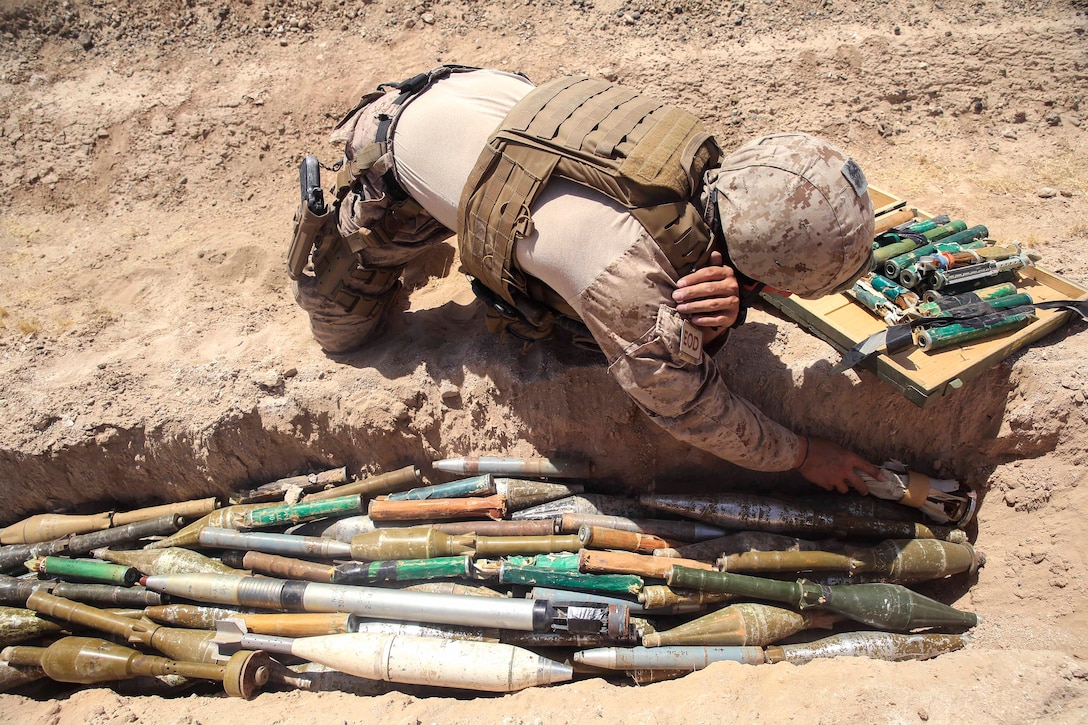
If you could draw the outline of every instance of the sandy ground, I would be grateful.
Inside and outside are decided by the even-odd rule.
[[[670,99],[704,117],[728,148],[761,133],[795,129],[824,135],[851,151],[873,183],[932,212],[959,216],[1040,250],[1049,269],[1088,285],[1088,177],[1082,161],[1088,156],[1088,6],[1083,2],[843,0],[711,3],[700,0],[366,3],[38,2],[0,2],[0,248],[6,267],[0,295],[0,488],[11,520],[43,510],[137,506],[224,493],[294,474],[343,464],[359,475],[465,454],[578,454],[596,461],[608,490],[791,484],[735,469],[656,430],[618,390],[594,356],[545,344],[526,351],[488,336],[450,245],[407,274],[407,294],[385,337],[358,354],[331,358],[320,353],[288,291],[284,259],[297,192],[296,164],[309,151],[335,161],[326,133],[361,92],[445,61],[523,70],[538,82],[572,71],[602,75]],[[895,664],[857,660],[760,667],[720,664],[679,680],[637,688],[595,679],[503,697],[469,698],[375,686],[372,694],[266,693],[249,703],[206,694],[168,698],[56,687],[0,696],[0,721],[21,723],[208,722],[499,722],[508,723],[805,721],[810,722],[1084,722],[1088,712],[1084,510],[1088,510],[1086,324],[1075,321],[922,411],[869,373],[829,377],[838,353],[788,320],[758,309],[717,359],[736,389],[799,431],[831,437],[877,461],[897,457],[926,472],[965,479],[983,493],[975,541],[989,559],[975,581],[949,583],[941,597],[983,617],[969,648],[928,662]]]

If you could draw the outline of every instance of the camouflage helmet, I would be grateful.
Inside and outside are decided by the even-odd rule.
[[[736,270],[758,282],[810,299],[845,289],[870,268],[874,230],[874,212],[863,173],[857,164],[830,143],[803,133],[768,135],[749,142],[724,158],[720,167],[708,172],[706,189],[717,205],[728,256]]]

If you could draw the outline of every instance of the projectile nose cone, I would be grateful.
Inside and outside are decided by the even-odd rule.
[[[556,661],[551,661],[549,665],[543,673],[544,681],[549,684],[567,682],[573,679],[573,667]]]

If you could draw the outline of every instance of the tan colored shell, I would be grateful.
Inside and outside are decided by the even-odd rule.
[[[737,269],[752,279],[806,298],[818,298],[849,285],[869,269],[875,217],[865,178],[857,164],[830,143],[809,135],[796,133],[765,136],[749,142],[726,157],[719,169],[708,174],[707,180],[717,191],[717,202],[728,253]]]

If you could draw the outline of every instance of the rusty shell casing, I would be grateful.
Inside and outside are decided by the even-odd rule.
[[[433,524],[433,528],[444,533],[453,535],[462,534],[475,534],[485,536],[543,536],[555,533],[553,521],[548,519],[523,521],[500,520],[446,522]]]
[[[140,607],[163,604],[162,595],[139,586],[130,587],[96,584],[71,583],[53,580],[23,580],[6,577],[0,579],[0,602],[23,605],[34,591],[50,592],[57,596],[83,602],[125,607]]]
[[[202,499],[185,501],[138,509],[125,512],[115,512],[112,517],[112,526],[116,527],[158,518],[162,516],[173,514],[190,520],[197,519],[210,513],[220,507],[221,501],[215,496]]]
[[[262,532],[240,532],[235,530],[209,527],[199,532],[198,541],[201,546],[212,548],[251,550],[281,555],[300,556],[324,559],[347,558],[352,550],[349,544],[325,537],[310,537]]]
[[[44,592],[36,592],[28,598],[28,607],[41,614],[107,633],[132,643],[139,643],[156,650],[173,659],[191,662],[215,662],[218,651],[212,640],[214,633],[207,630],[179,629],[154,624],[146,620],[134,619],[108,612],[88,605],[57,597]]]
[[[490,473],[441,484],[415,488],[406,491],[391,493],[385,496],[385,500],[396,501],[456,498],[474,496],[485,496],[497,493],[494,478]]]
[[[630,574],[649,578],[664,579],[668,571],[675,565],[682,563],[693,568],[700,569],[714,570],[713,565],[699,561],[658,557],[626,552],[583,549],[579,553],[578,570],[583,573],[597,573]]]
[[[667,580],[670,586],[718,591],[727,591],[747,597],[782,602],[801,609],[812,608],[825,609],[875,628],[903,632],[922,627],[974,627],[978,620],[976,614],[960,611],[895,584],[820,585],[804,580],[788,582],[723,572],[710,572],[675,565],[668,573]]]
[[[92,552],[95,558],[134,568],[144,575],[195,573],[214,573],[244,575],[248,573],[228,566],[217,560],[194,551],[178,547],[171,547],[162,549],[147,550],[117,551],[109,549],[97,549]]]
[[[267,506],[261,503],[242,504],[223,507],[212,512],[185,527],[176,533],[159,541],[148,544],[143,548],[150,549],[177,547],[197,547],[199,543],[199,535],[206,527],[218,528],[237,529],[238,523],[243,515],[248,511]]]
[[[231,661],[222,665],[178,661],[152,655],[145,655],[133,649],[97,638],[87,637],[65,637],[52,644],[37,656],[46,675],[57,682],[90,684],[128,679],[140,676],[179,675],[186,677],[221,681],[227,694],[251,699],[267,682],[270,668],[269,656],[258,652],[239,652],[232,656]],[[14,661],[21,658],[18,645],[0,652],[0,658]]]
[[[905,540],[888,540],[871,547],[850,547],[842,553],[821,551],[751,552],[728,555],[717,560],[719,570],[734,572],[776,572],[839,571],[874,574],[896,583],[909,583],[927,581],[977,569],[979,558],[970,544],[957,544],[935,539],[909,539]]]
[[[61,632],[62,628],[54,622],[41,618],[31,609],[16,607],[0,606],[0,645],[6,646],[33,639],[42,636]]]
[[[639,601],[646,610],[650,611],[686,605],[704,605],[735,601],[739,596],[725,592],[712,592],[693,590],[674,589],[664,585],[644,586],[638,594]]]
[[[232,617],[245,616],[241,609],[221,607],[210,607],[187,604],[170,604],[145,607],[144,612],[147,617],[155,622],[182,627],[211,630],[215,628],[218,621]]]
[[[504,518],[506,511],[505,497],[496,494],[491,496],[449,499],[436,499],[413,501],[393,501],[378,499],[370,501],[367,513],[373,521],[426,521],[469,518],[488,518],[496,520]]]
[[[361,514],[364,507],[363,499],[359,494],[290,504],[285,503],[270,505],[245,512],[237,523],[236,528],[244,530],[294,525],[311,520],[344,514]]]
[[[7,692],[21,686],[46,677],[45,673],[40,666],[24,665],[17,665],[6,662],[0,662],[0,692]]]
[[[457,556],[475,553],[476,536],[471,534],[457,535],[448,535],[428,527],[408,527],[383,529],[354,537],[350,546],[350,555],[352,559],[366,561],[380,561]]]
[[[112,511],[86,515],[37,514],[0,530],[0,544],[32,544],[61,538],[73,534],[80,534],[110,528]]]
[[[130,586],[136,583],[140,577],[139,571],[132,567],[114,564],[93,559],[73,559],[50,556],[27,562],[27,568],[33,572],[37,572],[40,576],[74,582],[108,584],[123,586]]]
[[[644,495],[639,498],[641,504],[733,529],[768,531],[775,533],[802,533],[835,536],[873,538],[947,538],[952,534],[949,527],[928,526],[910,521],[861,518],[818,510],[771,498],[735,493],[721,493],[707,496],[677,495]]]
[[[356,615],[348,613],[286,613],[284,614],[248,614],[235,616],[244,622],[247,630],[254,633],[288,637],[296,637],[319,636],[329,634],[338,634],[356,631],[358,624]]]
[[[494,480],[495,489],[497,493],[506,497],[507,511],[514,512],[569,496],[583,493],[585,487],[580,484],[565,484],[514,478],[499,477]]]
[[[85,554],[97,548],[136,541],[152,536],[167,535],[178,530],[184,520],[180,515],[168,514],[157,518],[84,534],[71,535],[64,538],[33,544],[22,544],[0,547],[0,571],[11,571],[23,568],[23,563],[30,559],[45,556],[64,554],[71,556]]]
[[[966,644],[967,638],[961,635],[929,633],[917,634],[903,634],[884,632],[859,632],[840,633],[808,643],[772,646],[766,648],[765,656],[768,663],[787,662],[803,664],[815,659],[842,656],[860,656],[889,661],[923,660],[960,649]]]
[[[283,500],[288,491],[299,488],[303,493],[309,493],[321,490],[327,487],[340,485],[349,482],[350,476],[346,466],[314,473],[287,477],[262,485],[250,490],[236,493],[230,496],[230,504],[261,503],[279,500]]]
[[[487,456],[466,457],[437,460],[432,463],[435,470],[460,475],[492,474],[510,476],[524,475],[538,477],[575,478],[587,478],[593,476],[593,466],[591,462],[571,459],[495,457]]]
[[[651,509],[641,505],[626,497],[597,494],[582,494],[561,498],[514,512],[509,517],[514,520],[556,519],[567,513],[578,513],[639,518],[647,518],[651,516]]]
[[[418,486],[422,479],[419,468],[413,465],[409,465],[399,469],[351,483],[307,495],[303,500],[314,501],[350,495],[360,495],[364,497],[368,497],[406,490]]]
[[[614,670],[642,669],[695,671],[706,667],[714,661],[732,661],[748,664],[764,664],[764,653],[762,647],[746,646],[706,647],[696,646],[669,646],[652,648],[641,647],[627,648],[611,647],[585,650],[574,653],[574,662]]]
[[[674,645],[695,645],[714,646],[739,645],[762,646],[771,644],[806,629],[817,628],[832,628],[835,617],[825,612],[797,612],[787,609],[759,603],[742,602],[730,605],[666,631],[659,631],[643,635],[642,644],[647,647]]]
[[[476,555],[480,557],[490,557],[513,556],[568,552],[574,552],[581,549],[582,543],[577,535],[561,535],[551,534],[542,536],[477,536],[475,544]]]
[[[332,583],[335,567],[331,564],[313,562],[256,551],[231,550],[223,552],[223,561],[240,569],[281,578],[328,583]]]
[[[338,565],[334,568],[330,583],[339,584],[383,584],[400,581],[413,581],[448,578],[472,578],[472,556],[466,555],[453,557],[437,557],[425,559],[364,562],[351,562]]]
[[[640,553],[651,553],[655,550],[670,547],[670,542],[653,535],[607,528],[585,524],[579,529],[578,536],[585,548],[600,549],[609,549]]]
[[[658,519],[635,519],[619,516],[575,513],[561,515],[558,527],[559,532],[568,533],[577,533],[583,525],[597,526],[624,531],[638,532],[680,542],[694,542],[721,537],[726,533],[723,529],[699,522]]]

